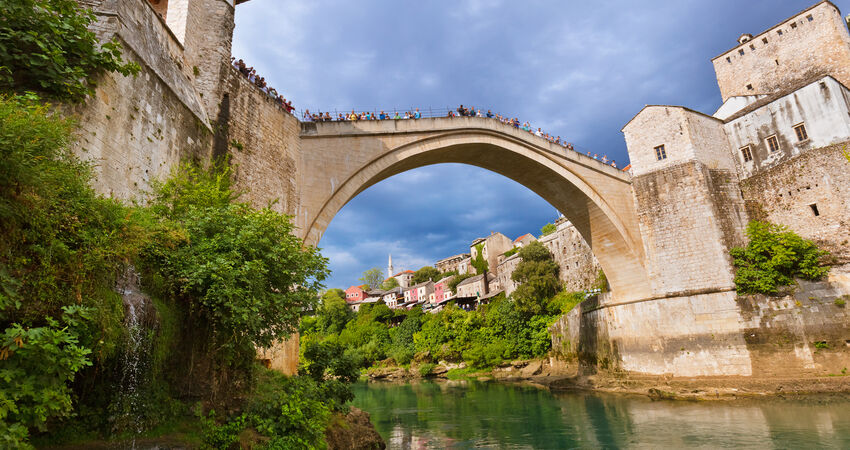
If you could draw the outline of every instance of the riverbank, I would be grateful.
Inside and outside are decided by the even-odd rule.
[[[600,371],[591,375],[582,373],[577,363],[564,361],[553,358],[513,361],[493,368],[477,369],[468,367],[464,364],[451,364],[443,362],[434,366],[429,373],[423,375],[422,366],[373,368],[366,371],[365,379],[377,382],[401,382],[425,379],[441,380],[456,379],[472,379],[485,382],[518,383],[535,385],[553,391],[576,391],[599,392],[647,396],[653,399],[682,400],[728,400],[774,396],[818,394],[850,394],[850,375],[843,373],[819,376],[811,375],[802,375],[798,377],[773,377],[769,378],[733,376],[723,377],[683,377],[659,376]]]

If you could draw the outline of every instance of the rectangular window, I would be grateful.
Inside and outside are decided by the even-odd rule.
[[[816,204],[812,204],[810,205],[809,205],[812,212],[814,216],[819,216],[820,214]]]
[[[726,57],[727,62],[730,63],[731,63],[731,59],[730,57]]]
[[[746,86],[747,90],[753,90],[753,88],[752,84],[747,84]]]
[[[762,42],[765,44],[768,44],[768,40],[765,36],[765,38],[762,38]]]
[[[796,22],[794,22],[790,24],[790,26],[792,29],[796,29],[797,25]]]
[[[809,22],[812,22],[813,21],[813,17],[810,13],[810,15],[807,15],[806,18]]]
[[[752,155],[751,148],[750,146],[746,146],[740,149],[744,162],[748,162],[752,160]]]
[[[664,145],[661,145],[654,148],[657,160],[660,161],[667,158],[666,150]]]
[[[806,132],[805,124],[801,123],[793,127],[799,142],[805,141],[808,140],[807,130]]]
[[[778,151],[779,149],[778,139],[777,139],[776,135],[771,135],[773,136],[770,136],[765,140],[767,144],[769,151],[772,152]]]
[[[744,49],[739,49],[739,53],[740,55],[744,55],[745,53]]]
[[[783,31],[781,30],[777,30],[777,34],[780,36],[784,35],[783,34]]]
[[[750,44],[750,49],[754,51],[755,49],[755,48],[754,44]]]

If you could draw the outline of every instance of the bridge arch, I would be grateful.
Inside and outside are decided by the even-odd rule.
[[[458,163],[472,165],[500,174],[521,184],[539,195],[571,221],[587,242],[608,277],[614,299],[625,300],[645,298],[650,292],[629,177],[623,173],[589,158],[570,152],[543,139],[491,119],[475,118],[442,118],[367,122],[302,123],[302,158],[299,172],[303,178],[297,222],[306,243],[316,245],[330,222],[345,204],[369,187],[387,178],[416,168],[439,163]]]

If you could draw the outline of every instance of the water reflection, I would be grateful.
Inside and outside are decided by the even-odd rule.
[[[570,393],[553,394],[533,387],[473,382],[423,382],[415,384],[364,383],[356,385],[354,405],[371,413],[373,422],[392,449],[481,448],[538,449],[593,448],[850,448],[850,400],[844,397],[827,397],[790,400],[776,399],[756,401],[718,402],[688,402],[654,401],[641,397]]]

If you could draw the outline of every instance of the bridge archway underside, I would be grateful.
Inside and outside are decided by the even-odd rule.
[[[302,124],[299,176],[300,201],[296,222],[306,243],[316,246],[333,218],[345,204],[367,188],[387,178],[416,168],[439,163],[460,163],[480,167],[500,174],[525,186],[546,200],[572,222],[585,239],[608,277],[613,297],[619,300],[647,298],[650,291],[629,175],[521,130],[484,118],[438,118],[433,119],[308,123]]]

